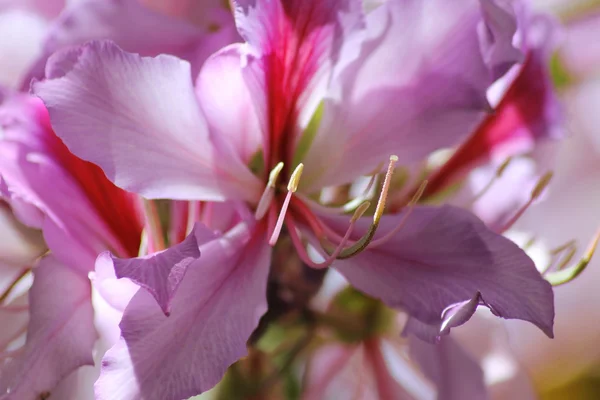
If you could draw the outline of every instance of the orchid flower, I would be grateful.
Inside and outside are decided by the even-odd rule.
[[[267,309],[266,291],[273,250],[289,239],[295,247],[294,258],[316,269],[335,267],[354,287],[411,316],[406,331],[433,342],[470,318],[478,305],[488,306],[496,316],[530,321],[551,337],[554,312],[552,290],[523,251],[467,211],[452,206],[432,207],[416,205],[424,185],[393,214],[386,213],[386,200],[404,197],[402,187],[393,177],[397,164],[414,165],[435,150],[461,143],[490,109],[485,93],[491,84],[524,56],[512,43],[518,25],[511,7],[493,0],[432,1],[389,1],[365,14],[360,0],[301,1],[238,0],[234,4],[236,26],[245,43],[229,45],[208,58],[193,81],[193,64],[171,55],[147,57],[129,53],[110,41],[94,41],[53,54],[46,65],[46,80],[33,83],[33,91],[47,106],[54,130],[75,155],[98,165],[115,185],[150,199],[194,200],[206,206],[225,201],[234,208],[238,217],[221,232],[197,223],[183,242],[156,254],[126,260],[106,253],[97,258],[96,270],[114,269],[116,278],[128,278],[141,287],[128,301],[121,323],[122,340],[106,353],[96,391],[99,399],[179,399],[212,389],[231,364],[246,354],[246,342]],[[366,174],[375,182],[387,162],[378,198],[349,198],[348,186]],[[308,245],[322,256],[320,263],[308,254]]]

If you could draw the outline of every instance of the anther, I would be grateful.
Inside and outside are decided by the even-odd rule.
[[[297,190],[304,166],[300,162],[293,172],[291,176],[287,187],[288,191],[281,209],[275,226],[272,234],[269,241],[269,245],[274,246],[281,232],[282,227],[292,194],[297,191]]]
[[[255,213],[255,219],[258,220],[262,219],[266,213],[273,199],[277,180],[280,173],[283,168],[284,164],[283,162],[279,162],[271,171],[269,174],[268,184],[263,192],[258,204]]]
[[[296,192],[298,187],[301,176],[303,171],[304,165],[300,163],[293,172],[290,179],[287,187],[288,191],[292,192],[292,193]]]
[[[591,241],[586,252],[584,254],[582,258],[575,264],[570,267],[546,274],[544,277],[552,286],[558,286],[570,282],[583,272],[591,260],[600,242],[600,228]]]

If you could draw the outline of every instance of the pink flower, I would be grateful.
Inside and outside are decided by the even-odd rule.
[[[95,41],[54,54],[46,65],[47,80],[34,83],[33,90],[47,105],[55,131],[74,154],[98,165],[115,185],[151,199],[162,198],[208,202],[228,201],[238,214],[221,234],[197,224],[184,242],[164,252],[131,260],[102,255],[96,264],[99,270],[113,265],[117,277],[128,278],[142,287],[128,303],[121,324],[122,340],[106,354],[96,392],[100,399],[179,399],[213,388],[230,365],[246,353],[245,343],[267,309],[266,287],[273,247],[282,231],[294,244],[297,258],[314,268],[335,267],[358,289],[411,316],[410,332],[433,341],[468,320],[478,305],[486,305],[499,317],[528,320],[552,337],[553,309],[551,288],[523,251],[465,210],[449,206],[429,207],[403,203],[399,214],[383,215],[386,199],[402,194],[392,177],[397,161],[411,166],[435,150],[460,143],[490,108],[485,94],[491,83],[524,57],[512,44],[517,25],[513,11],[492,0],[447,2],[389,1],[366,15],[356,0],[294,1],[241,0],[234,3],[237,29],[247,43],[230,45],[207,59],[193,85],[193,64],[167,54],[151,58],[128,53],[109,41]],[[378,174],[386,161],[390,160],[374,216],[361,218],[369,205],[350,199],[342,189],[364,175]],[[310,242],[325,259],[321,264],[308,256],[306,244]],[[342,208],[324,199],[333,193]]]

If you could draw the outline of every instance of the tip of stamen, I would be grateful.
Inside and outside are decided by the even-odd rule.
[[[287,187],[288,191],[295,192],[296,192],[298,187],[301,176],[303,171],[304,166],[301,162],[295,169],[292,174]]]
[[[533,190],[532,189],[531,195],[531,199],[535,200],[536,199],[538,198],[549,184],[553,176],[553,172],[551,171],[545,174],[541,177]]]
[[[284,166],[284,162],[279,162],[271,171],[269,175],[268,186],[274,188],[276,184],[277,179],[280,173]]]
[[[395,162],[394,163],[398,161],[398,156],[396,155],[391,155],[389,159],[391,162]]]

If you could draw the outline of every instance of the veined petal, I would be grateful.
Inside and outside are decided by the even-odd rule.
[[[298,139],[299,128],[306,125],[324,94],[332,68],[339,59],[345,38],[362,23],[362,2],[355,0],[294,0],[290,1],[246,0],[235,0],[235,17],[238,30],[250,47],[244,74],[257,109],[262,129],[266,156],[273,164],[284,159],[291,159],[295,144]]]
[[[206,242],[214,239],[214,234],[204,225],[197,223],[184,241],[164,251],[143,257],[127,259],[121,259],[113,256],[108,253],[103,253],[99,257],[112,260],[117,278],[128,278],[148,291],[155,298],[165,315],[169,315],[171,301],[185,276],[188,268],[197,268],[197,264],[200,258],[200,252],[199,247]]]
[[[479,399],[484,400],[489,398],[484,380],[484,374],[478,363],[455,341],[450,337],[444,337],[439,344],[433,345],[414,338],[410,338],[410,356],[421,368],[422,372],[437,386],[438,393],[437,400],[450,400]]]
[[[221,379],[226,369],[235,361],[246,354],[246,342],[266,309],[266,285],[270,262],[270,248],[264,239],[264,234],[259,234],[242,222],[223,236],[200,247],[201,262],[190,267],[172,301],[170,317],[166,317],[151,295],[143,289],[136,294],[126,309],[121,323],[122,339],[104,357],[101,376],[96,385],[96,394],[99,400],[130,400],[142,398],[146,400],[177,400],[195,395],[210,389]]]
[[[356,256],[333,265],[358,289],[385,302],[389,306],[404,309],[411,316],[424,323],[432,325],[439,324],[447,307],[472,299],[479,291],[482,300],[497,316],[525,320],[533,323],[551,338],[554,315],[553,293],[550,284],[542,278],[531,259],[516,245],[508,239],[489,230],[478,218],[463,209],[447,206],[439,208],[416,207],[408,218],[403,229],[386,243],[372,249],[368,249]],[[402,215],[382,217],[378,232],[391,231]],[[359,222],[362,231],[366,231],[371,220],[363,218]],[[341,232],[347,225],[347,221],[338,228]]]
[[[78,367],[85,365],[93,365],[92,350],[97,337],[93,322],[93,309],[91,303],[91,289],[89,281],[71,269],[61,264],[51,255],[42,260],[34,274],[34,282],[30,292],[30,320],[26,342],[23,352],[12,360],[0,378],[0,391],[3,400],[38,400],[43,393],[50,392],[55,385]]]
[[[515,48],[509,46],[515,33],[516,21],[513,13],[498,6],[496,0],[423,1],[417,0],[404,1],[390,0],[367,15],[367,37],[363,43],[360,56],[337,76],[331,87],[324,106],[323,120],[304,162],[306,166],[303,177],[304,190],[312,191],[328,185],[346,183],[360,175],[371,171],[391,154],[397,154],[402,163],[409,164],[420,160],[432,151],[457,144],[467,136],[490,107],[485,94],[495,77],[493,70],[504,69],[523,57]],[[482,44],[481,35],[493,33],[493,43]]]
[[[151,59],[124,52],[111,42],[89,42],[80,48],[54,55],[48,64],[62,63],[73,59],[73,51],[79,54],[66,75],[33,84],[34,92],[46,103],[55,132],[75,155],[99,165],[110,180],[118,186],[150,198],[221,200],[231,197],[253,200],[260,196],[260,182],[246,170],[233,170],[229,164],[221,165],[211,143],[205,120],[199,109],[190,77],[189,63],[164,54]]]

